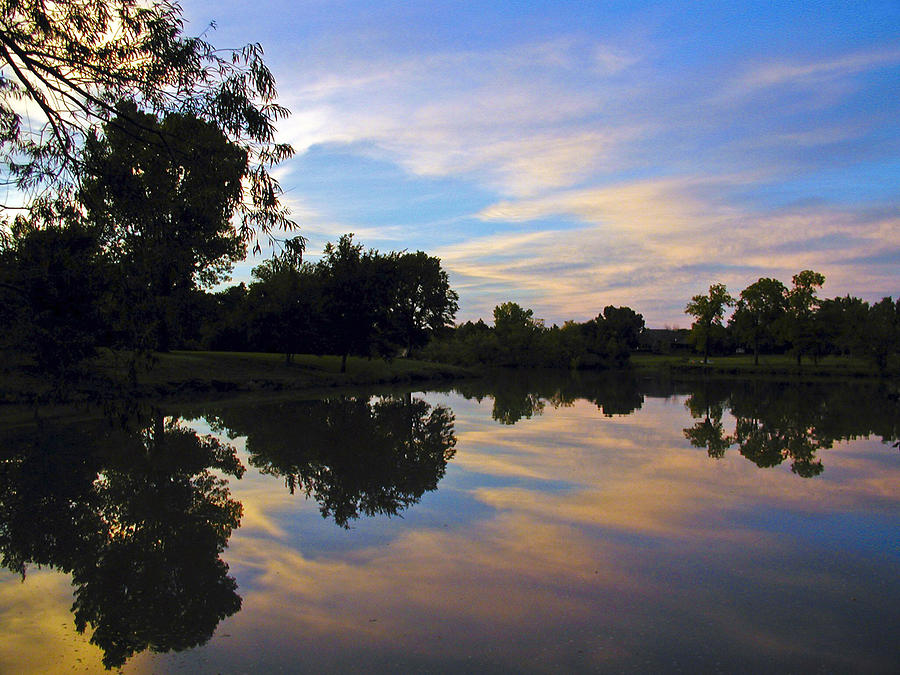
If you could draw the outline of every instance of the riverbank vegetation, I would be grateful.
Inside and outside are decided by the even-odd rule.
[[[760,366],[760,355],[768,355],[769,368],[781,361],[770,357],[789,355],[797,367],[802,367],[804,357],[817,366],[824,357],[844,357],[839,362],[865,368],[860,362],[882,375],[900,370],[900,301],[888,296],[872,304],[852,295],[821,300],[816,293],[825,281],[824,275],[805,269],[792,277],[792,287],[787,287],[777,279],[761,278],[740,292],[738,297],[732,297],[721,283],[711,285],[707,294],[695,295],[684,310],[695,319],[690,332],[690,341],[704,356],[704,363],[708,365],[709,355],[752,354],[752,365]],[[723,316],[729,306],[735,308],[726,323]]]
[[[900,372],[900,302],[888,297],[871,304],[855,297],[819,299],[825,276],[808,269],[795,274],[790,288],[777,279],[761,278],[733,297],[720,282],[690,299],[685,310],[694,320],[690,332],[647,330],[641,313],[609,304],[591,320],[548,326],[529,309],[509,301],[495,306],[492,326],[481,320],[454,326],[459,300],[439,259],[422,252],[368,250],[348,234],[327,245],[319,262],[304,261],[306,239],[275,237],[294,228],[269,169],[292,154],[290,146],[274,143],[275,123],[288,113],[276,103],[275,83],[256,46],[223,53],[202,40],[183,37],[178,3],[139,5],[129,1],[92,0],[63,10],[74,32],[51,20],[42,3],[12,3],[8,8],[0,60],[12,69],[0,94],[0,167],[9,186],[39,192],[15,218],[0,215],[0,346],[5,390],[96,388],[106,372],[109,382],[177,388],[186,382],[238,384],[239,377],[287,386],[324,371],[309,364],[333,361],[303,354],[335,357],[340,373],[374,380],[406,376],[407,365],[361,375],[375,366],[347,367],[350,357],[394,359],[416,356],[431,362],[479,368],[510,367],[600,370],[628,367],[633,353],[693,350],[703,354],[703,368],[747,370],[742,355],[753,353],[753,368],[781,369],[780,359],[791,358],[798,369],[810,360],[817,369],[824,358],[856,374]],[[270,258],[252,270],[252,281],[223,288],[235,263],[260,246],[261,235],[275,250]],[[39,106],[47,123],[35,131],[12,103],[25,99]],[[281,354],[284,373],[268,357],[227,357],[224,352]],[[191,366],[185,356],[166,356],[173,350],[208,351]],[[184,370],[167,380],[165,364],[180,360]],[[435,367],[412,364],[407,370],[418,373]],[[694,368],[689,359],[668,368]]]

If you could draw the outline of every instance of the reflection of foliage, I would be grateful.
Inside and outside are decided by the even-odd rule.
[[[292,493],[299,490],[319,503],[323,517],[331,517],[342,527],[362,515],[396,514],[419,501],[425,492],[434,490],[445,472],[447,463],[454,455],[453,415],[449,409],[439,406],[432,407],[420,398],[340,398],[292,403],[289,408],[277,404],[219,411],[218,424],[237,435],[246,435],[250,461],[263,472],[283,477]]]
[[[534,416],[540,415],[544,408],[544,401],[537,395],[530,392],[511,392],[507,390],[499,390],[495,393],[492,414],[493,419],[504,424],[511,425],[523,418],[529,419]]]
[[[686,438],[696,447],[706,447],[710,457],[717,458],[722,458],[732,443],[732,439],[725,435],[723,424],[721,419],[724,411],[721,404],[707,407],[704,419],[698,422],[692,427],[683,430]]]
[[[503,424],[513,424],[524,418],[529,418],[541,414],[547,404],[554,408],[571,405],[577,398],[586,399],[596,404],[606,416],[629,414],[641,407],[643,400],[637,380],[632,374],[620,372],[610,373],[587,373],[555,370],[547,371],[498,372],[489,382],[479,381],[464,382],[457,386],[457,391],[466,397],[479,400],[490,395],[494,400],[492,418]]]
[[[843,383],[839,386],[811,383],[722,381],[705,383],[688,398],[687,405],[695,418],[705,418],[694,426],[684,430],[685,435],[696,447],[706,447],[711,456],[722,457],[730,445],[736,445],[742,455],[760,467],[775,467],[789,460],[792,472],[802,477],[814,477],[825,469],[816,455],[819,450],[831,448],[836,440],[879,434],[886,443],[898,438],[900,415],[897,403],[883,383]],[[727,406],[735,420],[734,435],[726,436],[720,420]]]
[[[158,413],[128,429],[113,429],[102,423],[79,428],[43,424],[4,449],[0,470],[0,549],[3,565],[24,575],[27,564],[47,565],[72,574],[75,587],[74,620],[79,631],[93,627],[92,642],[102,648],[106,667],[120,667],[132,654],[147,649],[163,653],[206,643],[220,620],[236,612],[241,604],[234,579],[227,575],[228,567],[219,557],[233,529],[240,523],[241,504],[231,499],[226,481],[210,472],[210,468],[239,477],[243,471],[233,448],[210,436],[203,436]]]

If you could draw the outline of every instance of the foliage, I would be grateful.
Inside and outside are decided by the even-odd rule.
[[[692,326],[692,336],[696,345],[704,352],[704,362],[708,362],[710,350],[710,343],[713,336],[713,331],[717,328],[721,328],[725,309],[734,304],[734,299],[728,294],[724,284],[711,284],[707,295],[694,295],[685,308],[686,313],[694,316],[696,320]]]
[[[78,151],[100,126],[118,125],[123,101],[132,104],[124,110],[142,110],[154,115],[182,114],[212,123],[249,156],[247,178],[238,203],[241,239],[250,240],[255,227],[270,235],[277,228],[292,228],[286,208],[279,203],[280,187],[268,169],[294,152],[288,145],[275,143],[275,123],[289,113],[276,103],[275,80],[263,61],[262,48],[256,43],[237,50],[219,50],[202,38],[183,36],[182,9],[175,0],[79,0],[74,2],[54,0],[0,0],[0,158],[7,181],[22,190],[69,184],[85,171]],[[159,153],[166,153],[171,140],[166,129],[157,129],[145,139]],[[142,119],[135,117],[132,124],[142,127]]]
[[[786,309],[786,288],[780,281],[770,278],[761,278],[741,292],[736,304],[736,309],[728,324],[739,339],[753,346],[754,362],[757,364],[761,345],[771,350],[775,346],[777,338],[777,330],[782,324]]]
[[[229,141],[215,125],[189,115],[171,114],[161,120],[136,110],[132,104],[119,104],[116,117],[105,125],[103,138],[91,133],[85,145],[85,171],[78,197],[109,261],[116,272],[117,295],[125,301],[125,313],[133,346],[168,349],[177,309],[197,286],[210,286],[222,280],[230,271],[232,263],[244,257],[247,248],[231,223],[231,217],[241,197],[241,183],[247,172],[247,152]],[[159,136],[168,139],[165,152],[151,142]]]
[[[32,218],[19,217],[11,232],[10,246],[0,249],[0,335],[5,347],[18,350],[31,356],[37,370],[58,379],[70,376],[79,363],[93,354],[104,336],[104,301],[106,297],[108,272],[94,234],[76,222],[66,223],[60,215],[49,222],[37,222]]]
[[[393,304],[392,320],[399,339],[409,355],[415,349],[424,346],[432,335],[440,332],[452,323],[458,308],[458,294],[450,288],[448,274],[441,268],[439,259],[418,251],[414,253],[404,253],[394,258],[395,300]]]
[[[494,308],[495,324],[493,328],[481,321],[464,323],[447,334],[432,341],[422,353],[428,359],[462,365],[491,365],[578,369],[594,369],[617,368],[627,365],[631,351],[637,347],[640,335],[644,327],[643,317],[629,308],[608,306],[594,319],[584,323],[568,321],[561,327],[554,325],[547,328],[540,319],[534,319],[532,309],[526,309],[513,302],[506,302]]]
[[[786,293],[787,305],[787,313],[784,325],[784,334],[790,343],[799,365],[803,355],[811,353],[817,359],[822,347],[816,331],[815,316],[819,303],[816,293],[818,288],[824,284],[825,276],[810,270],[804,270],[792,277],[793,287]]]

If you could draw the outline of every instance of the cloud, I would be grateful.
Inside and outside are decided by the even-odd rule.
[[[363,143],[418,176],[475,175],[503,194],[527,195],[581,181],[597,171],[612,169],[621,158],[616,149],[647,132],[639,124],[608,119],[598,126],[596,117],[627,95],[633,85],[614,77],[638,61],[637,57],[599,44],[586,45],[568,38],[491,50],[449,52],[397,59],[350,59],[318,73],[291,74],[282,78],[285,101],[295,114],[281,125],[283,137],[302,151],[321,143]]]
[[[734,85],[737,91],[749,93],[762,89],[779,86],[808,87],[851,76],[870,70],[900,63],[900,49],[888,49],[883,50],[859,52],[837,57],[805,62],[789,61],[775,61],[754,66],[737,79]]]
[[[528,225],[531,220],[563,217],[580,222],[581,226],[565,229],[510,232],[472,239],[462,244],[440,248],[438,253],[463,291],[463,316],[490,316],[489,302],[466,304],[466,295],[496,295],[498,288],[515,289],[517,297],[550,322],[591,318],[606,304],[626,304],[645,314],[650,325],[685,322],[682,308],[689,297],[717,280],[738,291],[761,276],[773,276],[788,282],[796,271],[811,268],[826,274],[825,294],[890,294],[896,276],[889,263],[861,270],[854,260],[897,249],[900,242],[900,211],[868,213],[865,209],[826,207],[819,204],[758,212],[732,195],[742,184],[743,176],[723,176],[714,178],[692,177],[636,181],[599,188],[558,192],[532,199],[501,201],[480,212],[480,218]]]

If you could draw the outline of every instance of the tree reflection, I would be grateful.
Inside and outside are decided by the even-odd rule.
[[[722,457],[728,448],[736,446],[741,455],[762,468],[773,467],[789,461],[792,472],[806,478],[820,475],[825,468],[817,455],[820,450],[832,448],[835,441],[877,434],[887,443],[897,440],[900,411],[896,398],[882,383],[850,383],[776,382],[728,380],[698,384],[686,403],[694,418],[704,418],[692,427],[683,430],[693,446],[706,448],[711,457]],[[722,417],[726,408],[734,418],[734,432],[730,436],[725,433]]]
[[[148,649],[160,653],[205,644],[220,621],[241,607],[234,580],[220,556],[233,529],[239,525],[242,506],[231,498],[226,481],[211,470],[238,477],[244,473],[233,448],[211,436],[201,436],[178,421],[156,411],[113,428],[106,421],[73,425],[45,423],[6,435],[0,463],[0,554],[4,566],[25,576],[28,564],[48,566],[72,574],[75,596],[73,608],[77,630],[92,629],[91,642],[103,649],[106,668],[120,667],[133,654]]]
[[[418,502],[425,492],[435,490],[455,452],[454,418],[450,410],[408,395],[404,397],[385,397],[370,400],[364,397],[342,397],[323,400],[264,405],[217,412],[218,423],[232,434],[246,436],[250,463],[265,473],[283,477],[291,493],[299,491],[318,502],[323,516],[346,528],[352,519],[379,514],[394,515]]]
[[[510,425],[542,414],[547,405],[556,408],[570,406],[579,398],[593,402],[607,416],[630,414],[641,407],[643,400],[640,383],[633,374],[626,372],[598,373],[587,373],[563,371],[519,371],[511,373],[499,372],[487,380],[462,382],[455,389],[464,397],[480,401],[489,395],[493,400],[492,418],[500,423]]]

